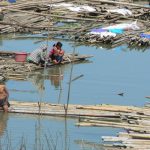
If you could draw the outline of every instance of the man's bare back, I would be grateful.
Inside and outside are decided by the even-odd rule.
[[[3,109],[6,113],[8,110],[9,105],[8,100],[9,94],[7,89],[5,85],[4,84],[0,84],[0,107],[3,108]]]

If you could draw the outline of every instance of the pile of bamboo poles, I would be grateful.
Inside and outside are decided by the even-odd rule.
[[[80,117],[79,122],[76,124],[79,126],[88,126],[103,127],[107,127],[122,128],[126,131],[125,132],[121,132],[116,136],[104,136],[102,137],[103,141],[103,146],[107,149],[118,149],[123,148],[134,150],[134,149],[138,150],[142,149],[146,150],[150,149],[150,131],[149,127],[150,123],[150,118],[149,111],[150,113],[150,108],[149,104],[148,104],[141,108],[131,107],[106,105],[89,107],[83,106],[78,109],[89,110],[89,112],[96,111],[100,111],[103,115],[96,117],[97,116],[85,117]]]
[[[104,27],[113,24],[121,23],[125,23],[130,21],[134,21],[138,19],[138,23],[142,25],[140,32],[149,30],[149,24],[150,8],[143,5],[141,5],[130,3],[112,1],[102,0],[97,0],[91,1],[87,0],[83,1],[76,1],[72,0],[68,1],[62,0],[47,0],[43,1],[21,1],[16,3],[16,4],[5,6],[3,9],[4,18],[3,21],[0,21],[0,33],[2,34],[15,32],[26,33],[44,33],[48,31],[51,37],[56,37],[61,35],[65,36],[69,39],[75,40],[79,42],[95,43],[95,44],[99,43],[110,44],[113,48],[119,44],[125,43],[128,39],[128,35],[134,37],[137,31],[123,35],[124,37],[120,43],[120,35],[118,35],[114,38],[109,37],[101,38],[95,35],[91,35],[87,34],[91,29],[99,27]],[[86,6],[90,6],[96,11],[88,11],[84,10],[80,11],[72,11],[62,6],[57,7],[57,5],[65,4],[63,3],[72,5],[76,7]],[[128,10],[132,11],[132,15],[125,16],[115,13],[111,13],[107,11],[111,9],[125,8],[126,6]],[[58,22],[64,23],[64,25],[60,26],[57,25]]]

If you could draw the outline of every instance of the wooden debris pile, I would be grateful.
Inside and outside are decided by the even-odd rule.
[[[34,73],[40,71],[38,70],[43,70],[44,67],[39,65],[36,65],[32,63],[24,62],[16,62],[15,57],[15,53],[10,51],[0,51],[0,65],[1,75],[2,75],[7,79],[26,80],[26,79],[30,72],[32,74],[34,70]],[[90,55],[81,55],[77,54],[65,53],[63,62],[62,66],[64,64],[75,62],[82,62],[88,58],[93,57]],[[56,64],[50,63],[45,67],[52,67]]]
[[[130,32],[125,32],[124,34],[118,35],[114,37],[109,36],[101,37],[98,35],[87,34],[93,29],[96,28],[100,28],[112,25],[113,24],[117,24],[131,22],[137,20],[137,22],[140,26],[139,32],[149,31],[150,11],[150,7],[145,6],[132,3],[118,2],[114,1],[100,0],[96,0],[92,1],[88,0],[82,1],[77,1],[71,0],[69,1],[55,0],[35,1],[30,2],[22,1],[16,3],[12,5],[6,6],[3,9],[4,18],[3,21],[0,21],[0,34],[16,32],[25,33],[43,33],[48,32],[51,37],[64,36],[71,40],[75,40],[79,42],[83,42],[99,44],[100,43],[109,44],[113,47],[119,45],[128,41],[128,36],[133,37],[138,31],[127,30]],[[115,12],[119,10],[125,10],[125,13],[121,14],[117,12]],[[120,41],[120,37],[123,37],[122,41]]]
[[[89,107],[84,106],[80,107],[79,108],[79,109],[88,110],[92,113],[93,111],[97,111],[101,112],[101,115],[97,116],[84,117],[80,117],[79,122],[76,124],[79,126],[85,126],[104,127],[108,127],[121,128],[125,129],[126,132],[120,132],[117,137],[111,136],[103,136],[102,138],[104,142],[103,145],[104,149],[106,147],[107,150],[110,149],[123,149],[125,148],[133,150],[139,150],[143,149],[146,150],[150,149],[150,128],[149,130],[150,122],[150,118],[149,111],[150,113],[150,108],[149,104],[148,104],[141,108],[132,107],[120,106],[104,105]]]
[[[26,75],[30,72],[35,70],[39,68],[39,67],[33,64],[24,62],[16,62],[14,58],[9,57],[9,58],[0,57],[0,66],[1,74],[7,79],[11,79],[15,76],[16,76],[20,79],[24,80],[26,79]]]
[[[150,39],[138,36],[134,36],[134,37],[129,38],[128,44],[130,45],[128,46],[134,46],[145,47],[149,47],[150,45]]]

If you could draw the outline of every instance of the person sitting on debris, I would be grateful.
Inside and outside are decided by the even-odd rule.
[[[8,101],[9,93],[4,83],[4,81],[0,81],[0,108],[1,108],[6,112],[8,112],[8,107],[10,107],[10,105]]]
[[[53,49],[50,51],[49,56],[49,57],[54,64],[57,64],[62,63],[64,54],[64,51],[60,48],[62,48],[62,43],[61,42],[57,42],[57,43],[53,45]]]
[[[30,53],[28,57],[27,56],[27,61],[30,63],[34,63],[34,64],[43,66],[45,64],[46,58],[46,54],[48,46],[46,45],[42,45],[41,47],[37,49]]]

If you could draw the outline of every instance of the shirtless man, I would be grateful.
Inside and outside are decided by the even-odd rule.
[[[10,105],[8,101],[9,94],[7,89],[4,83],[2,82],[0,82],[0,108],[1,108],[5,111],[3,112],[8,112],[8,108]]]

